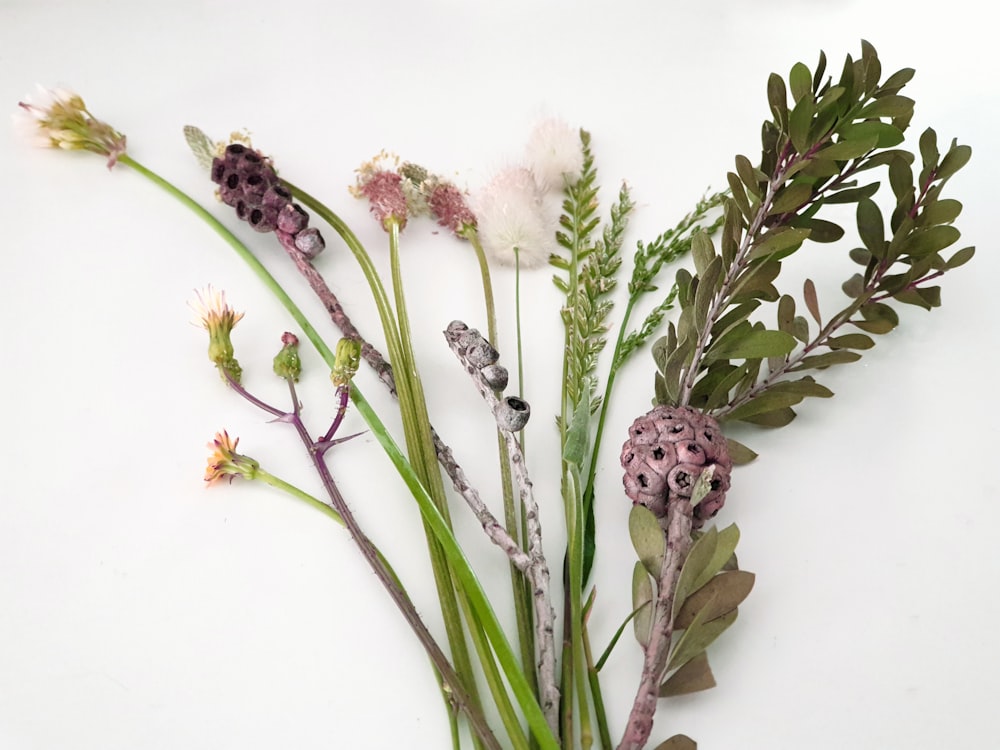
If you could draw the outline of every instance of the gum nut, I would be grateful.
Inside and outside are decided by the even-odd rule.
[[[268,188],[268,183],[262,175],[258,174],[250,174],[245,177],[242,187],[244,193],[248,198],[259,202]]]
[[[680,497],[691,497],[694,484],[701,473],[702,467],[691,464],[679,463],[670,472],[667,477],[667,483],[671,492]]]
[[[658,442],[658,435],[654,425],[648,420],[641,418],[633,423],[629,428],[629,435],[631,440],[635,445],[652,444]]]
[[[295,247],[304,255],[310,259],[314,258],[325,249],[325,241],[317,228],[308,228],[299,232],[295,237]]]
[[[230,189],[224,183],[218,190],[220,200],[226,205],[235,208],[239,202],[243,202],[243,194],[241,189]]]
[[[469,346],[466,353],[466,357],[469,363],[478,369],[481,369],[497,362],[499,358],[499,354],[495,348],[488,342],[484,339],[480,339],[477,343]]]
[[[692,440],[694,437],[694,428],[687,419],[670,419],[662,418],[657,424],[659,434],[664,441],[671,442],[678,442]]]
[[[257,231],[262,233],[274,231],[277,225],[277,211],[273,208],[262,207],[250,209],[247,220],[251,227]]]
[[[452,334],[456,335],[467,330],[469,326],[462,321],[458,320],[454,320],[447,325],[446,333]]]
[[[481,334],[477,329],[472,328],[462,331],[457,337],[456,342],[459,349],[463,353],[473,346],[484,340]]]
[[[508,372],[506,368],[497,364],[491,364],[481,369],[481,375],[488,386],[495,391],[503,391],[507,386],[509,378]]]
[[[241,159],[243,169],[248,170],[252,170],[259,169],[263,162],[262,158],[252,150],[248,149],[244,149]]]
[[[699,527],[705,520],[715,517],[724,505],[725,496],[713,497],[710,496],[705,498],[694,510],[694,517]]]
[[[211,170],[211,178],[214,183],[221,185],[223,181],[226,171],[226,164],[224,160],[218,157],[213,159]]]
[[[494,413],[499,427],[503,430],[513,432],[523,429],[527,423],[530,416],[530,407],[528,403],[516,397],[507,397],[498,403]]]
[[[283,206],[278,215],[277,226],[283,231],[293,235],[303,230],[307,227],[309,219],[308,215],[298,204],[288,203]]]
[[[641,454],[648,466],[649,466],[665,477],[673,466],[679,462],[679,457],[673,445],[669,443],[661,443],[663,444],[645,445],[636,446],[637,453]]]
[[[292,197],[290,191],[281,184],[271,184],[263,195],[262,200],[263,205],[280,209],[290,202]]]
[[[699,465],[706,463],[706,457],[703,448],[696,442],[692,440],[673,443],[676,449],[678,461],[682,463],[687,463]]]

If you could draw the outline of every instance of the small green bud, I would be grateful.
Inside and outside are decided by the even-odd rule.
[[[334,366],[331,375],[331,380],[338,388],[348,385],[358,369],[360,360],[361,348],[360,340],[341,338],[337,346]]]
[[[297,383],[301,372],[301,363],[298,353],[298,338],[290,332],[285,332],[281,339],[283,346],[272,362],[275,374],[284,379]]]

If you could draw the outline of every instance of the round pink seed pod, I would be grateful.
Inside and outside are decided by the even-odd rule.
[[[658,406],[635,420],[629,429],[629,438],[622,447],[621,463],[624,470],[623,485],[627,496],[635,503],[645,505],[661,518],[665,515],[668,501],[673,498],[690,498],[695,484],[706,467],[714,466],[710,492],[692,512],[696,529],[721,509],[730,484],[732,464],[724,436],[713,418],[689,407]]]

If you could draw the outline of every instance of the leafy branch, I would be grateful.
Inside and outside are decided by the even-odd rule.
[[[783,78],[773,73],[767,86],[772,118],[763,124],[761,165],[754,168],[745,156],[736,156],[735,171],[728,175],[731,197],[724,199],[724,220],[719,251],[705,234],[696,235],[692,244],[695,274],[683,269],[676,274],[681,315],[653,347],[657,364],[656,393],[658,402],[693,406],[722,419],[782,427],[796,416],[792,407],[807,397],[829,397],[833,393],[805,373],[861,359],[859,352],[875,345],[869,334],[885,334],[899,323],[891,300],[930,309],[940,304],[940,288],[927,283],[970,260],[975,250],[968,246],[946,258],[940,253],[958,241],[961,232],[951,224],[962,210],[959,201],[941,198],[943,185],[970,159],[972,149],[953,141],[942,156],[935,132],[928,128],[920,138],[921,170],[913,175],[914,154],[900,147],[913,114],[913,100],[898,93],[912,77],[913,69],[902,69],[880,83],[881,65],[873,46],[863,41],[861,59],[847,57],[837,85],[824,78],[827,60],[822,52],[815,73],[799,62],[789,74],[792,105]],[[797,251],[806,239],[830,243],[844,236],[843,227],[815,216],[824,205],[856,203],[856,225],[862,246],[851,251],[852,259],[864,267],[842,286],[851,301],[823,325],[815,283],[806,279],[801,298],[819,331],[811,334],[809,319],[796,313],[795,299],[774,287],[783,259]],[[872,197],[880,188],[879,180],[858,186],[858,176],[875,167],[886,167],[895,203],[887,232],[882,211]],[[775,328],[750,317],[765,303],[777,303]],[[864,333],[842,333],[848,323]]]

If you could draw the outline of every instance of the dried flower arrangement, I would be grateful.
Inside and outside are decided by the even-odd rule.
[[[833,396],[815,374],[854,361],[900,323],[893,302],[932,309],[942,304],[936,279],[973,258],[973,247],[957,249],[960,202],[943,194],[946,183],[971,158],[971,149],[954,141],[942,149],[932,129],[920,135],[916,155],[903,147],[914,101],[900,93],[914,73],[906,68],[884,78],[876,50],[863,41],[859,59],[848,56],[838,78],[830,75],[822,52],[814,71],[798,62],[785,79],[773,73],[766,86],[771,118],[762,125],[760,160],[737,156],[725,191],[702,199],[677,225],[637,248],[607,372],[598,372],[609,335],[633,198],[625,185],[602,219],[590,136],[554,120],[543,122],[529,140],[527,165],[502,170],[472,199],[445,177],[382,154],[360,168],[352,193],[365,201],[387,238],[391,271],[388,289],[359,238],[329,207],[281,175],[270,157],[239,136],[218,144],[194,127],[185,128],[187,141],[217,187],[217,197],[257,232],[274,234],[343,337],[332,348],[249,248],[206,209],[131,157],[123,134],[91,115],[78,95],[58,89],[21,103],[21,125],[38,145],[103,154],[110,168],[130,167],[172,193],[215,229],[270,288],[331,372],[335,417],[317,439],[304,421],[296,384],[303,366],[298,335],[285,331],[272,367],[289,391],[289,406],[278,407],[245,389],[230,334],[242,317],[211,287],[191,305],[209,336],[209,356],[229,389],[297,433],[327,494],[319,499],[266,471],[223,430],[213,438],[205,481],[260,480],[321,510],[345,529],[431,659],[457,749],[464,721],[476,748],[643,748],[649,744],[659,700],[715,686],[706,651],[733,622],[755,579],[736,562],[738,529],[711,525],[739,480],[732,467],[755,459],[754,451],[724,434],[729,423],[788,426],[804,398]],[[407,313],[401,245],[402,229],[426,215],[475,251],[482,281],[487,333],[454,319],[442,334],[496,422],[504,506],[498,519],[431,423]],[[490,264],[513,265],[517,272],[549,264],[563,301],[562,392],[557,424],[567,543],[558,560],[547,554],[524,444],[531,408],[525,399],[519,304],[516,356],[499,351]],[[336,482],[326,454],[351,436],[337,433],[353,407],[405,482],[421,514],[445,629],[445,644],[428,628],[385,554],[368,538]],[[655,367],[652,409],[632,422],[620,451],[624,494],[633,502],[628,524],[637,558],[631,569],[633,608],[602,653],[594,653],[586,623],[598,601],[590,581],[597,545],[595,506],[595,479],[617,373],[658,334],[651,348]],[[814,281],[806,278],[798,299],[778,284],[784,260],[809,243],[831,243],[845,237],[845,229],[820,212],[832,205],[853,206],[860,245],[848,253],[857,270],[843,283],[844,307],[824,317]],[[313,217],[328,225],[360,264],[376,304],[387,350],[385,357],[358,329],[320,271],[326,243]],[[517,633],[509,635],[454,532],[450,514],[459,497],[508,561]],[[605,712],[599,671],[630,624],[645,656],[630,716],[615,723]],[[404,439],[401,447],[357,385],[361,359],[397,400]],[[694,269],[679,267],[667,291],[638,326],[631,321],[635,306],[664,283],[664,268],[690,256]],[[694,748],[691,739],[677,733],[656,745],[657,750]],[[517,382],[507,368],[516,357]]]

